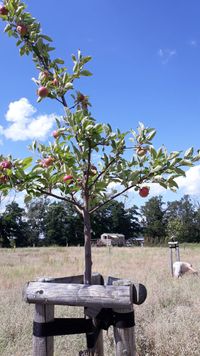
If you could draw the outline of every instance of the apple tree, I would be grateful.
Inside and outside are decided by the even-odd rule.
[[[25,3],[18,0],[5,0],[0,7],[0,18],[6,22],[5,31],[9,37],[15,37],[20,55],[31,55],[38,72],[38,77],[34,80],[37,87],[37,101],[48,100],[54,100],[63,106],[63,117],[56,119],[57,128],[53,131],[51,140],[47,145],[34,141],[30,146],[30,150],[34,151],[31,157],[20,160],[12,157],[0,157],[0,188],[4,193],[12,189],[26,192],[25,200],[29,202],[33,197],[48,196],[73,204],[82,217],[84,222],[85,260],[85,284],[91,284],[92,259],[91,254],[91,215],[108,202],[133,189],[139,193],[142,198],[148,196],[149,190],[148,183],[157,183],[167,189],[176,190],[178,186],[175,178],[185,175],[184,166],[191,166],[200,159],[199,151],[195,154],[192,147],[185,152],[179,151],[167,152],[166,147],[155,148],[152,141],[156,133],[155,129],[147,127],[140,122],[136,131],[132,129],[128,132],[113,131],[110,125],[97,122],[91,112],[89,99],[87,95],[75,90],[75,82],[83,76],[90,76],[91,74],[84,66],[91,60],[91,56],[83,56],[79,50],[76,56],[72,54],[73,68],[71,72],[67,70],[62,59],[52,57],[52,39],[41,32],[40,24],[27,12]],[[34,152],[37,152],[39,159],[33,160]],[[95,159],[98,155],[99,159]]]

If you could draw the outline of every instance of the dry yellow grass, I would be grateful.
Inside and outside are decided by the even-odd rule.
[[[199,325],[200,315],[200,279],[196,276],[189,275],[177,280],[173,280],[170,274],[169,257],[168,248],[144,248],[136,247],[134,248],[93,248],[93,271],[99,272],[104,276],[112,276],[131,279],[144,284],[147,288],[148,292],[147,300],[140,306],[135,306],[136,332],[137,351],[139,356],[200,356],[200,329]],[[84,249],[80,247],[57,248],[39,248],[11,250],[1,249],[0,254],[0,355],[5,356],[32,356],[32,331],[33,305],[27,305],[22,300],[22,290],[25,283],[40,276],[51,276],[55,277],[82,274],[84,267]],[[55,337],[55,356],[71,356],[78,355],[78,351],[85,348],[85,337],[79,335]],[[181,259],[192,263],[200,271],[200,246],[180,247]],[[82,309],[70,307],[56,307],[56,316],[77,317],[82,317]],[[114,356],[112,332],[111,327],[108,333],[104,331],[105,347],[105,356]]]

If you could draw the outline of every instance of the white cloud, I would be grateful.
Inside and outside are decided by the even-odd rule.
[[[158,56],[160,57],[163,64],[167,64],[172,58],[172,57],[176,56],[177,52],[175,49],[159,49],[158,52]]]
[[[187,194],[191,195],[200,196],[200,165],[198,165],[188,169],[186,172],[186,177],[181,177],[177,178],[177,182],[179,186],[179,187],[183,192],[183,194]]]
[[[53,126],[55,119],[55,114],[45,115],[40,115],[33,117],[37,110],[30,104],[27,98],[22,98],[17,101],[11,102],[9,105],[8,110],[5,116],[6,120],[11,124],[6,128],[0,127],[0,134],[2,134],[8,139],[15,141],[24,141],[30,139],[39,139],[44,140],[47,136],[50,130]]]

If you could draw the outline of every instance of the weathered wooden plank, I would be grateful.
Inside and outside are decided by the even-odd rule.
[[[53,340],[53,336],[47,337],[39,337],[33,336],[33,356],[53,356],[54,348],[53,344],[54,344]],[[42,323],[52,321],[54,318],[54,305],[48,305],[36,304],[35,307],[34,321],[38,323]]]
[[[114,335],[116,351],[116,356],[120,356],[124,355],[129,356],[136,356],[136,352],[135,333],[135,327],[133,326],[134,327],[124,328],[114,327]],[[128,306],[130,307],[124,308],[113,308],[113,311],[124,314],[125,313],[129,313],[134,311],[133,306],[133,305]],[[116,280],[112,280],[113,285],[118,285],[116,286],[124,285],[131,286],[132,282],[128,280],[118,279],[119,280],[115,279]]]
[[[71,284],[54,283],[38,282],[29,282],[25,287],[23,293],[23,297],[26,302],[31,303],[51,304],[60,305],[82,306],[86,307],[93,306],[97,304],[102,308],[112,308],[116,306],[121,307],[126,307],[132,305],[132,288],[129,286],[111,286],[93,285]]]
[[[94,350],[87,350],[90,352],[91,356],[104,356],[104,352],[103,337],[103,332],[102,329],[99,333],[99,335]],[[92,276],[92,285],[100,285],[104,284],[104,281],[102,276],[98,273],[93,273]],[[99,306],[97,305],[96,304],[93,308],[94,311],[94,308],[98,308],[99,310]],[[90,313],[91,312],[91,308],[86,308],[85,307],[85,311],[88,309],[90,309]],[[87,315],[87,313],[84,314]]]

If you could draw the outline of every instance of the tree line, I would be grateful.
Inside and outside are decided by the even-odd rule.
[[[123,233],[127,239],[132,237],[136,237],[142,234],[145,238],[145,242],[151,244],[163,244],[172,237],[182,242],[200,242],[200,205],[193,202],[190,196],[186,195],[179,200],[165,203],[162,196],[156,196],[149,199],[140,209],[136,205],[126,208],[123,202],[113,201],[92,215],[91,225],[92,239],[98,239],[102,233],[108,232]],[[64,202],[53,202],[48,199],[35,199],[23,208],[14,201],[6,206],[4,212],[0,213],[0,247],[11,247],[15,245],[19,247],[61,245],[59,246],[74,245],[84,245],[83,226],[83,222],[76,210],[71,204]]]

